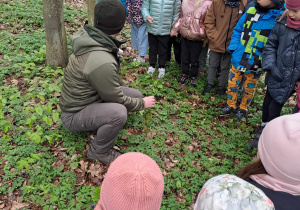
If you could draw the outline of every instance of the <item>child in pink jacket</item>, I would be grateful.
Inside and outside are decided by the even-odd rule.
[[[182,36],[181,41],[181,45],[182,75],[178,82],[180,84],[184,85],[187,79],[190,78],[191,86],[196,87],[195,81],[198,75],[199,63],[198,59],[200,54],[204,39],[206,38],[206,34],[205,30],[204,23],[205,16],[207,12],[211,5],[211,0],[183,0],[181,8],[182,12],[180,18],[175,22],[171,31],[171,36],[177,36],[179,32]]]

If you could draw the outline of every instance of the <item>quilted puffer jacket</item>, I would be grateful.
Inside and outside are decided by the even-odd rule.
[[[180,0],[143,0],[143,4],[141,9],[143,18],[147,25],[147,29],[148,33],[150,33],[154,35],[169,35],[173,25],[176,20],[178,19],[180,10],[180,4],[181,4]],[[153,19],[153,24],[151,24],[145,19],[150,15]]]
[[[292,93],[297,80],[299,80],[300,76],[300,28],[296,29],[293,29],[286,26],[286,17],[280,21],[276,24],[272,32],[264,49],[262,57],[262,66],[263,70],[267,72],[266,81],[267,86],[270,93],[272,97],[276,102],[280,104],[284,104]]]
[[[181,17],[177,20],[173,26],[173,30],[177,33],[179,33],[185,38],[196,41],[202,41],[206,38],[206,34],[205,30],[204,21],[206,14],[211,5],[212,1],[213,0],[183,0]]]

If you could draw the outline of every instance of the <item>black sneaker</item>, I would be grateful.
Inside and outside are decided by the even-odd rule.
[[[191,85],[195,88],[197,87],[195,81],[196,83],[196,77],[191,77],[190,80]]]
[[[258,147],[258,141],[260,140],[256,139],[248,143],[248,147],[249,146],[252,151],[253,149]]]
[[[178,83],[184,85],[189,76],[186,74],[182,74],[181,78],[179,79]]]
[[[260,137],[264,128],[266,127],[264,126],[260,126],[256,132],[255,133],[255,139],[257,139],[257,141]]]
[[[220,96],[225,95],[226,91],[226,89],[222,87],[218,87],[216,91],[216,94]]]
[[[207,83],[202,93],[202,95],[203,95],[210,92],[212,90],[213,86],[214,85],[208,84]]]
[[[225,107],[221,109],[219,116],[223,116],[232,114],[236,112],[236,108],[230,107],[227,105]]]
[[[247,111],[242,109],[239,109],[236,114],[234,118],[238,121],[240,121],[244,118],[246,117],[247,113]]]

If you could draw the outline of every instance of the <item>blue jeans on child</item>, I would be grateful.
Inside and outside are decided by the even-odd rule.
[[[131,45],[133,49],[137,49],[138,51],[139,56],[146,56],[148,53],[148,36],[145,23],[139,27],[133,22],[131,24]]]

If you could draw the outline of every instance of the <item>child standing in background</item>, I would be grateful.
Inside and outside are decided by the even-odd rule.
[[[221,115],[231,114],[236,112],[235,119],[240,120],[246,117],[247,113],[247,109],[253,98],[258,79],[259,79],[262,73],[261,62],[263,50],[270,34],[276,23],[276,18],[282,14],[283,10],[284,0],[257,0],[255,7],[250,7],[244,15],[239,20],[234,30],[228,50],[232,53],[232,58],[231,60],[232,66],[228,81],[227,104],[221,111]],[[245,92],[240,104],[239,109],[236,108],[239,84],[243,77],[245,77],[244,85],[243,87]]]
[[[180,10],[180,0],[144,0],[142,7],[142,15],[147,25],[148,36],[149,44],[149,60],[150,66],[148,69],[147,73],[152,75],[155,71],[156,64],[158,59],[159,71],[158,78],[162,78],[165,74],[165,69],[167,58],[168,44],[170,37],[170,32],[174,22],[178,19]]]
[[[144,63],[145,61],[145,57],[147,56],[148,50],[148,37],[146,29],[146,24],[143,19],[141,11],[142,3],[143,5],[143,0],[126,0],[126,4],[128,13],[127,20],[131,25],[131,45],[133,49],[138,49],[138,53],[139,57],[134,60]]]
[[[182,38],[181,39],[181,52],[182,50],[181,59],[182,73],[181,77],[177,83],[184,85],[187,79],[190,78],[191,86],[196,87],[195,82],[198,74],[199,64],[199,57],[203,43],[203,42],[206,37],[204,22],[205,16],[207,12],[211,5],[211,0],[183,0],[182,5],[182,16],[176,21],[171,32],[171,36],[177,36],[179,32]]]
[[[262,122],[260,127],[256,133],[256,145],[254,145],[254,140],[252,147],[256,146],[261,133],[267,123],[276,118],[279,117],[283,106],[293,93],[299,89],[299,82],[297,82],[300,78],[300,0],[286,0],[286,6],[287,10],[278,21],[272,32],[264,49],[262,60],[262,64],[263,70],[267,72],[266,80],[267,90],[263,103]]]
[[[230,67],[230,62],[231,56],[228,51],[228,47],[230,42],[233,31],[233,29],[240,18],[243,14],[245,9],[246,0],[213,0],[212,5],[207,14],[205,19],[205,23],[206,33],[209,40],[210,58],[209,66],[208,70],[207,83],[202,94],[209,93],[213,87],[215,81],[218,68],[220,67],[220,79],[216,93],[219,95],[224,95],[225,93]]]

